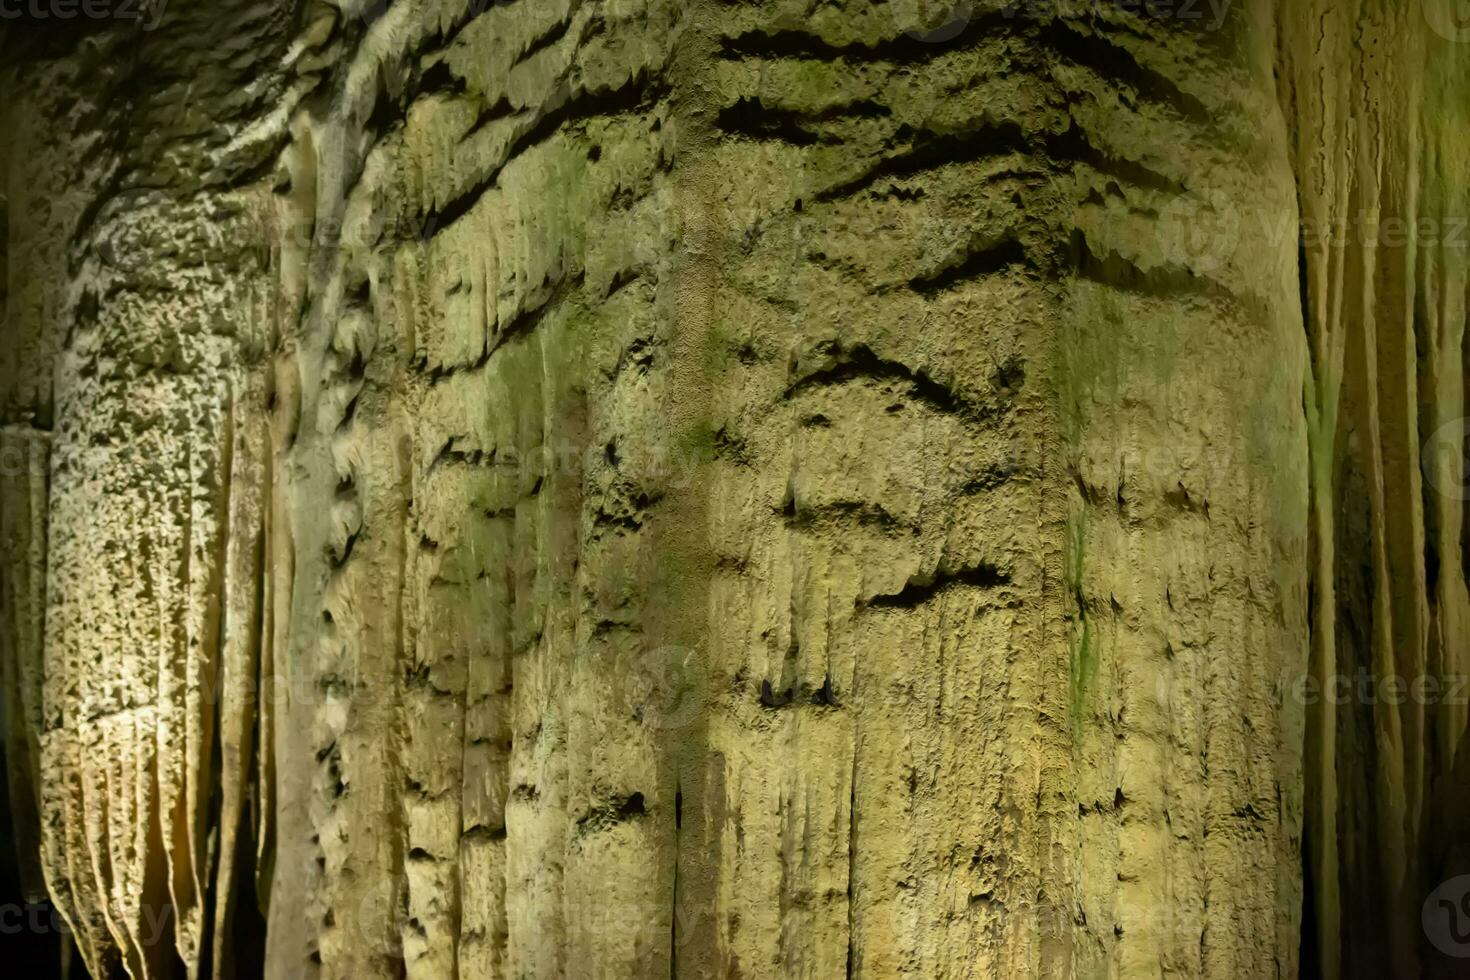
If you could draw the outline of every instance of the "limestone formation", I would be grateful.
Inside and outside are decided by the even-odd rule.
[[[1458,976],[1432,891],[1470,869],[1470,540],[1465,439],[1470,223],[1470,29],[1455,0],[161,0],[63,17],[52,0],[0,21],[0,337],[0,665],[16,896],[55,903],[91,976],[328,978],[1312,978]]]

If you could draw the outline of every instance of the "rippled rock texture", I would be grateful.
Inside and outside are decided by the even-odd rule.
[[[49,4],[0,25],[0,190],[6,227],[0,371],[0,659],[16,870],[29,896],[50,895],[93,977],[435,978],[1332,978],[1460,975],[1421,904],[1441,881],[1470,870],[1465,399],[1470,186],[1470,31],[1451,0],[1019,0],[210,0],[63,20]]]

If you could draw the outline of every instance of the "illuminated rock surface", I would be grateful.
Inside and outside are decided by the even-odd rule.
[[[0,607],[10,808],[23,886],[56,902],[92,975],[395,978],[1220,978],[1456,976],[1419,919],[1430,889],[1469,868],[1470,744],[1462,679],[1469,671],[1463,431],[1470,155],[1470,27],[1457,32],[1450,0],[1251,0],[1150,14],[1130,4],[961,4],[955,19],[918,0],[401,0],[173,2],[145,22],[0,22],[0,185],[7,227],[0,379]],[[1406,698],[1321,696],[1336,676],[1433,679],[1442,693]]]

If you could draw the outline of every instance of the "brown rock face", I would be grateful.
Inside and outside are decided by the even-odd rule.
[[[0,648],[15,901],[49,898],[92,977],[423,978],[1124,978],[1451,977],[1470,959],[1470,778],[1465,340],[1470,242],[1470,29],[1451,0],[1007,0],[223,0],[99,6],[47,0],[1,20]]]

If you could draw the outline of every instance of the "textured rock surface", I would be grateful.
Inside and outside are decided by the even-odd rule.
[[[899,0],[222,1],[161,9],[153,31],[133,23],[0,29],[6,275],[0,369],[0,628],[11,810],[24,886],[56,902],[92,975],[330,977],[1237,977],[1449,975],[1419,926],[1423,896],[1461,866],[1468,766],[1464,700],[1315,697],[1339,673],[1445,681],[1466,675],[1464,395],[1470,56],[1446,2],[1248,0],[1166,17],[1126,4],[940,5]]]

